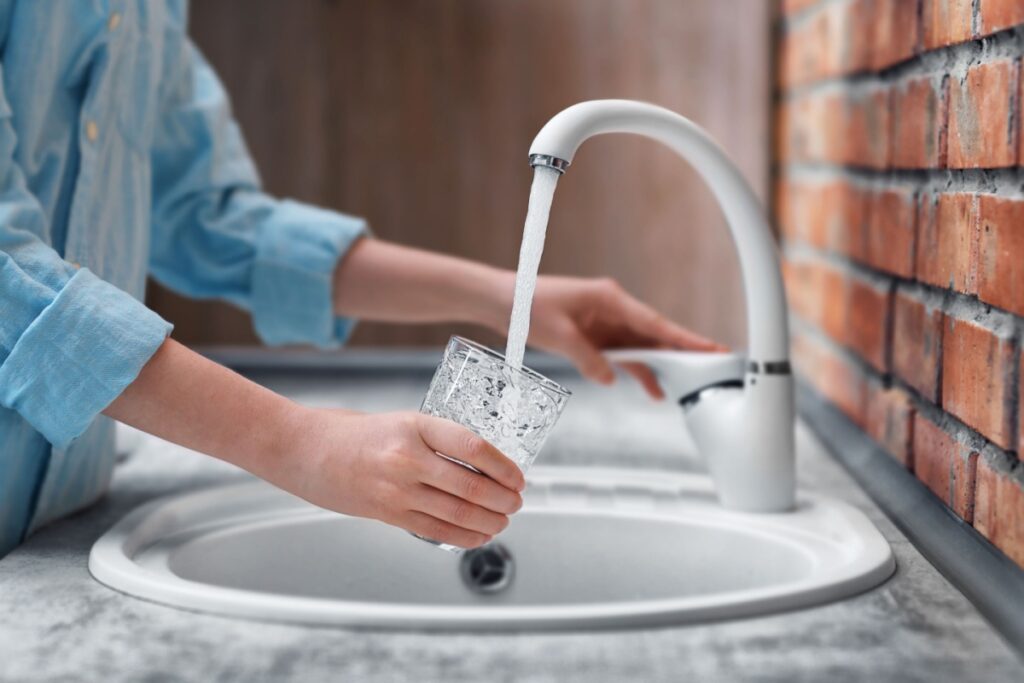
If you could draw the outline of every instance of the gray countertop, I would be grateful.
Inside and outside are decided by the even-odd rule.
[[[908,542],[804,428],[800,428],[798,450],[801,486],[841,498],[864,510],[891,543],[899,565],[894,577],[878,588],[844,602],[752,619],[659,629],[541,634],[442,634],[345,630],[254,622],[186,612],[121,595],[95,582],[87,571],[87,555],[95,539],[132,508],[155,497],[247,477],[228,465],[146,436],[117,471],[109,494],[92,508],[41,530],[0,563],[0,681],[252,681],[256,680],[441,681],[791,681],[796,680],[1005,681],[1024,679],[1022,663],[972,606]],[[652,404],[625,382],[608,391],[572,382],[576,394],[541,458],[543,462],[687,469],[695,467],[676,406]],[[254,378],[305,403],[371,410],[416,409],[429,377],[421,373],[341,371],[259,371]]]

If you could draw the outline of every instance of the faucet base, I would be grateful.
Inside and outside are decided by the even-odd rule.
[[[788,375],[748,375],[745,388],[715,387],[701,393],[699,401],[690,404],[684,411],[687,426],[703,458],[707,462],[720,501],[724,507],[747,512],[769,513],[791,511],[795,505],[795,414],[792,377]]]

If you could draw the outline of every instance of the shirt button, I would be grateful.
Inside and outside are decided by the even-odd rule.
[[[107,25],[109,31],[113,31],[117,29],[121,21],[121,17],[120,13],[114,12],[109,17]]]
[[[95,121],[90,120],[86,124],[85,130],[87,139],[91,142],[95,142],[98,138],[99,133],[98,126]]]

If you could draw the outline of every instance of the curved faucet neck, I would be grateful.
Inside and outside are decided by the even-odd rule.
[[[550,166],[561,172],[570,164],[579,146],[589,137],[611,133],[631,133],[658,140],[686,159],[705,180],[721,208],[732,235],[743,278],[748,329],[748,358],[760,366],[783,363],[788,360],[788,320],[784,289],[776,246],[764,211],[752,189],[725,153],[704,130],[683,116],[658,106],[629,100],[595,100],[574,105],[554,116],[539,132],[530,148],[531,164]]]

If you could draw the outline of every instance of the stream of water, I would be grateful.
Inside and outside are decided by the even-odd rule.
[[[517,271],[513,304],[506,349],[506,362],[513,368],[518,369],[522,365],[529,329],[532,304],[541,257],[543,252],[550,209],[560,172],[539,165],[535,170],[529,201]]]

